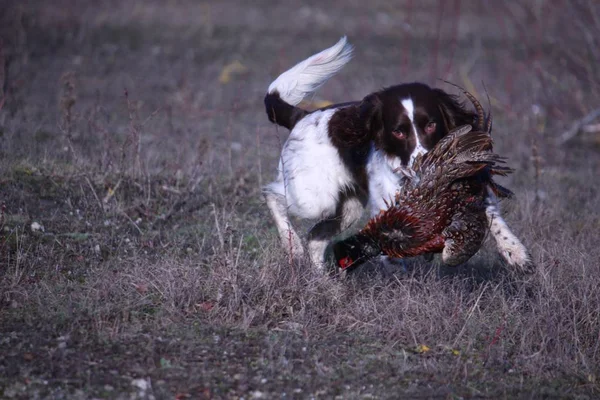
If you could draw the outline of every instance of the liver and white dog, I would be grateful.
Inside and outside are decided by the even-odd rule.
[[[301,257],[304,253],[302,242],[289,221],[289,214],[306,219],[320,220],[308,233],[308,248],[311,260],[319,268],[323,268],[326,248],[333,236],[346,229],[361,216],[367,206],[372,217],[385,207],[385,201],[392,198],[403,179],[396,171],[399,166],[410,166],[416,156],[429,150],[454,127],[466,124],[475,124],[477,118],[475,113],[466,109],[456,97],[421,83],[412,83],[393,86],[366,96],[362,101],[339,104],[309,112],[296,106],[351,60],[352,49],[344,36],[337,44],[301,62],[282,74],[269,86],[265,101],[266,111],[270,121],[290,129],[290,134],[283,147],[275,181],[264,187],[265,198],[276,224],[283,247],[292,257]],[[488,211],[491,232],[508,264],[527,269],[531,262],[527,250],[509,228],[499,214],[495,197],[490,195]]]

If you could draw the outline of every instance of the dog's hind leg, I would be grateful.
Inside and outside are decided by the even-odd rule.
[[[265,188],[263,192],[267,205],[270,210],[277,228],[283,249],[287,254],[295,259],[301,259],[304,254],[304,249],[300,238],[292,226],[288,216],[287,207],[287,202],[284,194],[277,193],[273,183]]]
[[[312,262],[319,270],[324,271],[326,262],[325,258],[325,254],[327,247],[334,236],[347,229],[355,222],[359,219],[363,212],[366,201],[361,201],[360,197],[354,196],[347,196],[342,198],[334,217],[320,221],[311,228],[308,235],[308,248],[310,257]]]

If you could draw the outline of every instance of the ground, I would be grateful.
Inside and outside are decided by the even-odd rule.
[[[0,318],[0,397],[7,398],[412,398],[597,398],[600,387],[600,251],[597,245],[600,228],[600,139],[597,119],[581,120],[600,106],[600,80],[595,72],[600,24],[600,6],[586,1],[538,2],[403,1],[339,2],[286,2],[106,1],[86,2],[0,1]],[[439,266],[439,261],[410,260],[406,267],[374,265],[350,276],[321,276],[306,262],[290,262],[280,248],[260,188],[274,177],[278,154],[288,132],[269,124],[261,102],[270,81],[296,62],[336,42],[344,34],[355,47],[354,60],[306,105],[354,100],[387,85],[418,80],[455,92],[438,77],[463,85],[483,101],[489,92],[496,148],[516,171],[501,181],[517,195],[502,205],[504,215],[532,252],[538,270],[532,276],[519,276],[501,261],[490,242],[466,265],[453,270]]]

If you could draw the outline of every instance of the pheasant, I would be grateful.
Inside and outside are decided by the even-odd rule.
[[[467,262],[479,249],[489,228],[485,212],[488,189],[499,197],[509,197],[513,193],[494,182],[493,175],[505,176],[513,170],[505,166],[504,158],[492,152],[491,117],[484,119],[481,111],[476,131],[469,125],[459,127],[451,131],[429,152],[417,158],[411,169],[403,168],[399,171],[404,175],[405,183],[388,204],[388,208],[369,221],[366,227],[356,234],[335,244],[333,249],[338,265],[342,270],[357,266],[371,258],[383,254],[393,257],[402,258],[441,252],[444,264],[454,266]]]

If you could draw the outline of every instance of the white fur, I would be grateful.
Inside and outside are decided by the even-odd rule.
[[[416,146],[410,156],[409,163],[408,165],[411,166],[418,155],[426,153],[428,151],[421,145],[419,137],[417,133],[418,131],[414,121],[414,104],[411,98],[401,100],[402,106],[406,109],[409,119],[411,123],[416,140]]]
[[[274,193],[269,191],[269,188],[265,188],[265,196],[267,204],[272,213],[283,247],[287,253],[297,258],[301,258],[304,254],[304,250],[302,242],[300,238],[293,228],[287,216],[287,209],[285,195]]]
[[[297,123],[283,147],[279,165],[278,178],[266,188],[270,191],[287,197],[288,211],[292,214],[305,219],[318,219],[331,217],[335,214],[341,192],[353,183],[353,177],[342,161],[337,150],[332,144],[328,135],[328,122],[337,109],[331,109],[323,111],[317,111],[307,116]]]
[[[498,206],[498,200],[492,191],[488,189],[488,197],[486,200],[486,214],[492,235],[496,242],[498,250],[501,255],[509,265],[523,268],[530,267],[532,263],[531,258],[527,249],[510,229],[505,221],[500,214]]]
[[[279,76],[276,80],[272,82],[268,89],[268,93],[278,92],[281,99],[291,105],[297,105],[307,96],[313,93],[325,82],[334,75],[346,64],[351,60],[352,54],[352,48],[344,35],[335,45],[316,54],[299,63]]]
[[[369,187],[369,211],[371,217],[375,216],[382,210],[387,209],[386,200],[390,205],[396,193],[400,188],[401,182],[401,174],[394,171],[401,166],[401,160],[397,157],[389,157],[383,152],[377,149],[372,145],[368,156],[366,169],[369,179],[368,183]]]

